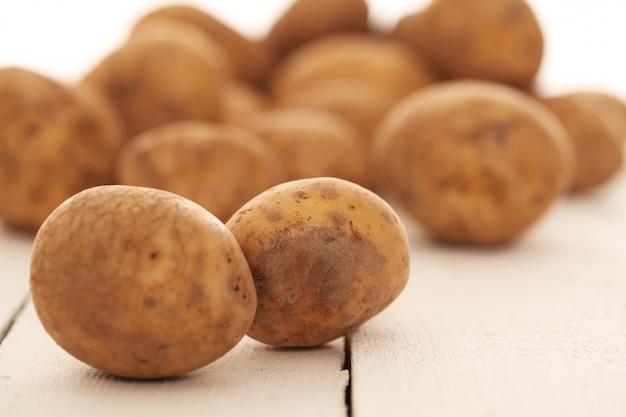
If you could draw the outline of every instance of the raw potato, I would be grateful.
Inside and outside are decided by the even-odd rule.
[[[253,86],[246,83],[235,80],[230,80],[223,85],[223,98],[220,121],[226,124],[239,124],[251,117],[266,110],[270,107],[270,99],[262,92]]]
[[[276,106],[284,108],[308,108],[320,110],[335,114],[347,120],[360,130],[367,142],[368,146],[381,120],[386,114],[398,101],[397,96],[375,85],[355,80],[343,80],[334,79],[325,81],[321,81],[300,89],[277,101]]]
[[[228,55],[230,65],[236,77],[248,82],[257,83],[262,82],[274,59],[269,48],[263,41],[257,41],[249,39],[219,20],[200,9],[184,5],[172,5],[155,10],[143,17],[136,25],[140,25],[154,18],[167,18],[180,20],[193,25],[201,30],[218,44],[222,46]]]
[[[292,92],[320,81],[335,79],[355,80],[374,85],[396,95],[398,99],[417,89],[435,81],[435,76],[424,60],[409,47],[396,40],[361,34],[337,34],[314,40],[302,46],[285,58],[275,71],[272,91],[275,96],[282,97]]]
[[[569,97],[588,111],[596,115],[602,121],[622,147],[626,141],[626,104],[618,98],[610,94],[599,92],[585,91],[587,92],[578,92],[569,94]]]
[[[120,121],[105,100],[95,92],[86,88],[74,89],[64,86],[42,75],[20,68],[0,68],[0,216],[6,223],[21,229],[35,231],[56,206],[72,195],[88,187],[109,183],[113,180],[113,163],[116,152],[124,139]]]
[[[162,126],[145,132],[127,143],[120,151],[116,172],[117,180],[123,184],[143,186],[167,190],[185,197],[199,204],[224,222],[244,203],[261,192],[283,181],[284,175],[279,161],[270,148],[258,137],[242,128],[191,121],[183,121]]]
[[[145,40],[168,41],[174,39],[179,42],[183,43],[197,53],[204,56],[208,62],[214,65],[214,71],[228,75],[233,71],[226,50],[216,42],[203,31],[194,25],[178,19],[153,17],[153,18],[141,20],[134,26],[126,42],[147,41]]]
[[[423,226],[430,235],[442,241],[472,244],[497,244],[511,241],[526,231],[571,184],[574,165],[573,154],[565,132],[558,120],[547,108],[516,89],[495,83],[475,81],[453,81],[426,88],[410,96],[392,109],[382,124],[375,145],[382,188],[387,195]]]
[[[286,109],[272,111],[261,114],[246,122],[245,126],[262,137],[280,159],[285,170],[287,180],[325,176],[341,178],[367,187],[371,186],[369,167],[369,152],[361,133],[348,122],[337,116],[323,111],[308,109]]]
[[[185,42],[173,38],[169,40],[157,39],[130,41],[110,54],[93,69],[82,81],[93,86],[109,98],[123,119],[129,135],[134,136],[148,129],[178,120],[193,119],[211,121],[218,119],[221,109],[221,85],[224,77],[216,68],[216,64]]]
[[[262,342],[277,346],[315,346],[328,342],[353,330],[384,309],[399,295],[406,283],[409,272],[409,245],[404,227],[391,207],[377,195],[355,184],[335,178],[316,178],[287,182],[260,194],[245,205],[226,224],[239,242],[251,268],[257,291],[258,305],[254,321],[248,335]]]
[[[333,33],[357,31],[364,32],[368,30],[368,7],[365,0],[296,0],[274,24],[270,30],[267,39],[270,46],[278,56],[283,56],[300,45],[319,37]]]
[[[566,130],[575,152],[576,162],[576,174],[572,186],[572,190],[578,191],[594,187],[604,183],[615,176],[621,170],[623,163],[623,151],[622,144],[613,134],[602,120],[597,111],[579,104],[579,99],[573,95],[566,95],[542,100],[557,116]]]
[[[529,84],[538,71],[543,57],[544,43],[542,31],[534,13],[524,0],[433,0],[429,7],[422,11],[405,17],[398,22],[394,36],[411,44],[447,76],[454,78],[478,78],[501,82],[523,87]]]
[[[76,358],[109,374],[131,378],[163,378],[186,373],[212,362],[230,350],[246,333],[252,322],[256,306],[256,295],[249,267],[235,239],[220,221],[199,206],[179,196],[163,191],[138,187],[114,185],[91,188],[73,196],[57,208],[44,223],[36,236],[32,254],[30,283],[33,303],[44,328],[60,346]]]

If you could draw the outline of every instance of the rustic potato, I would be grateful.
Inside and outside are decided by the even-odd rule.
[[[216,70],[215,64],[185,42],[181,42],[177,37],[169,40],[156,39],[128,42],[102,60],[82,81],[93,86],[107,96],[114,105],[124,122],[129,135],[133,136],[151,128],[171,122],[185,119],[216,120],[220,115],[222,74]]]
[[[398,22],[394,36],[411,44],[447,76],[455,78],[477,78],[491,80],[524,87],[532,80],[539,68],[543,57],[544,43],[542,31],[534,13],[524,0],[433,0],[429,7],[422,11],[405,17]]]
[[[287,180],[325,176],[341,178],[367,187],[371,186],[369,167],[369,152],[361,133],[345,120],[330,113],[318,110],[306,109],[286,109],[267,112],[250,119],[243,125],[261,136],[280,159],[285,170]]]
[[[34,306],[45,329],[60,346],[76,358],[107,373],[123,377],[147,379],[175,376],[199,368],[222,356],[242,338],[252,323],[256,306],[256,295],[249,267],[235,239],[219,220],[191,201],[165,191],[129,186],[111,185],[91,188],[75,195],[59,206],[45,221],[35,239],[32,256],[30,282]]]
[[[138,22],[132,29],[127,42],[144,41],[148,40],[165,41],[174,39],[179,42],[183,43],[197,53],[204,56],[208,62],[214,65],[214,70],[221,73],[230,75],[232,71],[230,60],[225,49],[198,27],[192,24],[178,19],[161,17],[154,17],[149,19],[144,19]]]
[[[280,162],[269,147],[259,137],[241,128],[191,121],[184,121],[165,125],[145,132],[131,140],[120,150],[116,170],[117,180],[122,184],[142,186],[167,190],[185,197],[199,204],[223,221],[227,220],[240,206],[259,193],[283,181],[284,177]]]
[[[368,31],[368,7],[365,0],[296,0],[292,4],[274,24],[271,28],[267,38],[269,44],[278,56],[282,56],[304,43],[325,35],[338,32],[363,31]]]
[[[355,184],[335,178],[315,178],[287,182],[264,192],[247,203],[227,222],[227,227],[231,230],[241,246],[250,266],[257,290],[258,305],[255,318],[248,335],[262,342],[278,346],[314,346],[328,342],[353,330],[388,306],[401,292],[408,278],[409,268],[408,240],[403,226],[391,207],[377,195]]]
[[[588,91],[578,92],[569,94],[570,99],[574,101],[588,111],[593,113],[602,121],[612,134],[621,146],[626,142],[626,104],[616,97],[607,93]]]
[[[221,21],[200,9],[185,5],[171,5],[154,10],[143,17],[136,25],[141,25],[154,18],[165,18],[176,19],[191,24],[200,29],[224,49],[228,55],[230,65],[236,77],[248,82],[257,83],[263,80],[274,59],[268,46],[263,42],[249,39]]]
[[[620,170],[623,164],[623,152],[622,145],[598,116],[595,111],[579,104],[578,99],[571,94],[550,98],[542,100],[555,114],[560,120],[567,132],[573,148],[576,159],[576,172],[572,186],[572,190],[578,191],[594,187],[604,183],[615,176]]]
[[[451,81],[423,89],[411,95],[393,108],[382,123],[374,147],[382,187],[387,195],[423,226],[427,233],[437,239],[450,242],[474,244],[497,244],[513,240],[527,230],[570,185],[573,172],[573,155],[564,130],[558,120],[547,108],[516,89],[491,82],[469,81]]]
[[[270,106],[270,99],[262,92],[249,84],[235,80],[230,80],[223,85],[223,97],[220,121],[226,124],[238,124],[252,116],[267,110]]]
[[[35,231],[55,207],[67,198],[85,188],[112,181],[114,156],[123,139],[120,122],[116,115],[98,93],[87,89],[72,89],[42,75],[20,68],[0,68],[0,218],[10,225],[27,230]]]
[[[361,131],[368,144],[382,119],[389,110],[398,100],[397,96],[375,85],[354,80],[332,80],[317,82],[293,92],[277,101],[276,106],[283,108],[311,108],[329,112],[344,118]]]
[[[275,96],[282,97],[293,91],[320,81],[331,79],[348,79],[376,85],[390,93],[397,94],[398,99],[420,87],[434,82],[436,78],[432,71],[420,56],[403,43],[392,39],[375,37],[371,35],[359,34],[335,34],[312,41],[294,51],[281,62],[275,72],[272,91]]]

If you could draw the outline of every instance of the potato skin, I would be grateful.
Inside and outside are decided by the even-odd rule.
[[[371,187],[372,180],[370,175],[369,152],[365,138],[357,129],[344,119],[328,112],[311,109],[284,109],[269,111],[258,115],[245,122],[244,126],[259,135],[272,149],[281,161],[285,171],[287,181],[305,178],[330,176],[340,178],[357,183],[367,188]]]
[[[398,101],[397,95],[373,84],[356,80],[336,79],[320,81],[299,89],[276,101],[276,106],[280,108],[309,108],[329,112],[345,119],[360,130],[369,146],[380,122],[387,113]]]
[[[296,0],[273,25],[267,37],[267,42],[279,58],[300,45],[319,37],[333,33],[358,31],[363,32],[368,30],[368,7],[365,0]]]
[[[113,179],[113,165],[115,154],[124,138],[120,120],[104,99],[96,92],[86,88],[72,89],[35,72],[19,68],[0,69],[0,218],[15,227],[35,232],[56,206],[72,195],[88,187],[110,183]]]
[[[425,10],[406,16],[398,22],[393,36],[411,44],[438,68],[445,76],[453,78],[478,78],[520,86],[527,86],[537,73],[543,57],[544,47],[543,33],[534,13],[524,0],[434,0]]]
[[[131,137],[151,128],[175,121],[190,119],[209,121],[218,120],[221,108],[221,86],[223,75],[207,57],[185,43],[174,38],[170,40],[156,39],[137,40],[127,43],[107,56],[85,76],[82,82],[90,84],[110,99],[124,122],[128,133]]]
[[[587,108],[579,103],[580,97],[573,94],[563,95],[542,100],[545,105],[553,111],[565,128],[573,148],[576,159],[576,174],[571,187],[572,191],[581,191],[592,188],[605,183],[616,175],[621,169],[623,165],[623,150],[622,143],[602,120],[596,109]]]
[[[116,178],[121,184],[143,186],[167,190],[185,197],[199,204],[224,222],[242,205],[254,196],[284,180],[284,173],[279,160],[268,145],[257,136],[243,128],[195,121],[182,121],[161,126],[147,131],[132,139],[120,149],[116,167]]]
[[[423,89],[408,97],[391,110],[383,122],[374,146],[383,193],[422,225],[429,235],[441,241],[466,244],[500,244],[516,239],[532,225],[571,184],[575,160],[563,126],[547,108],[518,90],[497,83],[474,81],[451,81]]]
[[[409,270],[408,240],[403,225],[391,207],[377,195],[355,184],[335,178],[316,178],[287,182],[260,194],[245,205],[226,223],[238,241],[249,263],[257,289],[258,305],[254,322],[248,335],[262,342],[278,346],[315,346],[328,342],[353,330],[388,306],[401,292],[408,278]]]
[[[320,81],[332,79],[342,79],[362,82],[377,86],[394,95],[398,99],[436,80],[436,76],[424,59],[407,45],[394,39],[351,33],[353,34],[336,34],[322,37],[303,45],[285,58],[278,66],[274,73],[274,81],[272,85],[272,93],[277,97],[283,97],[292,92]]]
[[[30,280],[33,303],[44,328],[61,347],[78,359],[109,374],[123,377],[145,379],[170,377],[194,370],[222,356],[242,338],[251,324],[256,306],[256,294],[249,268],[235,239],[220,221],[196,204],[172,193],[147,188],[112,185],[88,189],[68,199],[50,215],[37,234],[33,249]]]
[[[262,81],[273,62],[274,58],[265,42],[249,39],[223,22],[209,14],[204,10],[186,5],[172,5],[153,10],[138,21],[136,25],[140,26],[150,20],[163,18],[174,19],[190,24],[201,30],[223,48],[228,55],[229,65],[238,79],[256,84]]]
[[[568,94],[570,98],[587,111],[592,113],[601,120],[601,121],[612,134],[617,141],[622,147],[626,140],[626,104],[619,98],[613,95],[603,92],[595,91],[579,91]]]

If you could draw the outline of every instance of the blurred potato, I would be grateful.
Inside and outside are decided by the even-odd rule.
[[[107,56],[85,76],[82,82],[90,84],[109,98],[122,118],[129,135],[134,136],[146,130],[174,121],[190,119],[213,121],[218,119],[221,110],[223,74],[217,70],[215,62],[178,38],[167,39],[147,39],[128,42]]]
[[[150,12],[137,22],[138,27],[153,18],[167,18],[180,20],[193,25],[201,30],[223,48],[228,56],[230,65],[236,77],[249,82],[258,83],[262,81],[273,62],[271,51],[264,41],[249,39],[225,23],[201,9],[186,5],[168,5]]]
[[[244,82],[233,79],[224,84],[223,89],[223,98],[220,121],[226,124],[239,124],[250,117],[266,110],[270,107],[271,103],[269,98],[260,90]]]
[[[277,20],[270,29],[267,38],[268,44],[275,52],[278,57],[283,56],[300,45],[322,36],[339,32],[360,31],[364,32],[368,31],[368,7],[365,0],[295,0],[291,5]]]
[[[435,0],[424,10],[404,17],[396,25],[394,36],[411,44],[449,78],[477,78],[495,81],[524,87],[529,84],[538,71],[543,57],[544,43],[542,30],[533,11],[524,0]]]
[[[244,203],[261,192],[283,181],[284,177],[280,162],[267,144],[254,134],[242,128],[195,121],[182,121],[161,126],[138,135],[121,148],[116,167],[116,177],[120,184],[157,188],[178,194],[199,204],[224,222]]]
[[[326,111],[343,117],[360,130],[368,146],[382,118],[398,100],[397,96],[378,86],[360,81],[340,79],[333,79],[313,83],[277,100],[276,105],[283,108],[312,108]]]
[[[529,229],[570,186],[575,162],[566,132],[555,116],[543,105],[516,89],[492,82],[463,80],[441,83],[418,91],[396,105],[383,121],[374,146],[378,176],[384,194],[421,225],[429,235],[441,241],[468,244],[500,244],[512,241]]]
[[[569,94],[568,97],[586,110],[594,114],[604,123],[606,127],[617,141],[622,145],[626,142],[626,104],[621,100],[615,96],[607,93],[590,91],[582,91]]]
[[[208,62],[214,65],[214,70],[229,75],[232,73],[231,63],[225,49],[203,31],[194,25],[178,19],[153,17],[149,19],[144,19],[138,22],[132,29],[126,42],[144,41],[148,40],[167,41],[174,39],[185,44],[185,45],[206,58]]]
[[[332,79],[354,80],[375,85],[400,98],[417,89],[435,81],[436,77],[425,61],[414,51],[404,44],[392,39],[375,37],[371,35],[350,33],[325,36],[301,46],[285,58],[278,66],[274,73],[271,91],[276,97],[282,97],[316,82]]]
[[[113,164],[115,155],[124,138],[120,121],[104,98],[99,96],[98,92],[87,87],[70,88],[35,72],[19,68],[0,68],[0,216],[6,223],[18,228],[36,231],[49,214],[64,200],[88,187],[110,183],[113,179]]]
[[[548,106],[560,120],[564,127],[572,144],[576,161],[576,172],[571,189],[577,191],[592,188],[604,183],[615,176],[621,170],[623,163],[623,153],[622,144],[613,134],[597,113],[597,109],[592,110],[579,103],[580,96],[573,94],[544,99],[543,103]]]
[[[372,187],[369,168],[368,151],[361,133],[345,120],[328,112],[310,109],[285,109],[271,111],[257,115],[246,122],[245,126],[263,138],[279,158],[285,171],[287,181],[305,178],[320,177],[335,177],[354,182],[366,187]]]

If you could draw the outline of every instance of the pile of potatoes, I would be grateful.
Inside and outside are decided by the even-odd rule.
[[[545,96],[534,87],[544,53],[544,34],[533,11],[524,0],[438,0],[402,18],[388,32],[373,29],[365,0],[295,0],[262,39],[249,39],[203,10],[183,5],[165,6],[144,15],[128,31],[128,38],[71,86],[22,68],[0,68],[0,219],[9,226],[36,232],[31,281],[34,301],[45,327],[62,346],[83,361],[116,375],[145,378],[169,376],[192,370],[221,356],[245,334],[277,346],[314,346],[348,333],[385,308],[399,295],[408,277],[408,240],[396,209],[434,240],[456,244],[491,245],[513,242],[529,230],[559,198],[605,184],[621,170],[626,132],[626,105],[608,92],[575,91],[558,97]],[[110,308],[119,309],[119,323],[103,319]],[[184,350],[199,344],[207,348],[199,354]],[[182,336],[178,322],[194,323]],[[196,339],[187,337],[196,325],[200,329]],[[169,369],[158,368],[165,361],[175,365]],[[66,290],[73,285],[86,296]]]

